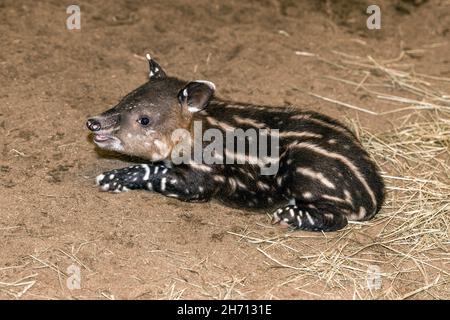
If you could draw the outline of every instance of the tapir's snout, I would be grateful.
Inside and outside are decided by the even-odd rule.
[[[120,127],[120,121],[121,117],[115,108],[114,108],[105,112],[100,115],[90,117],[86,122],[86,126],[91,132],[98,133],[103,133],[107,132],[110,133]]]
[[[94,131],[92,132],[99,131],[101,129],[101,125],[99,121],[93,118],[87,120],[86,125],[89,130]]]

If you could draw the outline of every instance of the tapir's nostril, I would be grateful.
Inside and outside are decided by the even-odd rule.
[[[99,131],[101,128],[100,122],[94,119],[88,119],[88,120],[86,124],[88,129],[92,131]]]

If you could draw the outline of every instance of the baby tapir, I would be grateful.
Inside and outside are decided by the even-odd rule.
[[[319,113],[299,110],[293,107],[268,107],[224,101],[214,97],[215,86],[212,82],[201,80],[188,82],[167,75],[158,63],[147,54],[150,69],[149,81],[127,95],[113,108],[87,121],[87,126],[93,133],[93,140],[100,148],[114,151],[148,160],[146,163],[106,172],[97,177],[96,181],[102,190],[117,192],[133,189],[144,189],[189,202],[202,202],[215,198],[240,208],[267,209],[277,206],[277,210],[273,213],[273,223],[309,231],[333,231],[346,227],[348,220],[366,220],[372,218],[380,209],[384,196],[384,185],[377,168],[352,132],[339,122]],[[256,160],[248,152],[252,147],[261,148],[261,136],[251,140],[250,135],[245,137],[245,150],[218,141],[223,150],[214,149],[213,154],[216,161],[212,163],[192,160],[174,163],[172,154],[183,143],[184,156],[190,156],[195,148],[196,130],[205,139],[207,131],[225,135],[238,129],[265,131],[265,136],[272,138],[265,146],[275,147],[277,157],[269,155],[278,169],[271,174],[263,174],[262,169],[269,163]],[[183,128],[191,139],[182,139],[172,133]],[[231,162],[219,161],[230,154],[239,161]],[[200,148],[204,149],[212,139],[201,142]]]

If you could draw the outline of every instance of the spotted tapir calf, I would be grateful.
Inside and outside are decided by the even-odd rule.
[[[300,110],[294,107],[272,107],[224,101],[214,96],[215,86],[212,82],[201,80],[191,82],[168,76],[158,63],[147,54],[150,69],[149,81],[125,96],[117,105],[98,116],[90,118],[86,125],[93,134],[93,140],[98,147],[145,159],[146,163],[106,172],[97,177],[96,181],[103,191],[119,192],[134,189],[149,190],[184,201],[201,202],[216,198],[236,207],[263,210],[277,208],[273,214],[273,223],[308,231],[333,231],[345,227],[349,220],[366,220],[371,218],[380,210],[384,196],[384,185],[377,167],[351,131],[339,122],[319,113]],[[252,147],[261,148],[261,136],[256,139],[244,138],[247,148],[241,149],[223,142],[223,150],[213,150],[215,162],[184,161],[175,163],[173,156],[175,150],[183,143],[183,155],[189,154],[194,149],[196,124],[200,126],[200,136],[208,131],[225,135],[236,130],[265,130],[265,136],[272,138],[265,146],[276,147],[276,157],[270,155],[277,170],[271,174],[263,174],[261,169],[268,164],[256,161],[247,153]],[[175,138],[174,131],[185,130],[190,139]],[[242,161],[228,162],[222,161],[226,155]],[[202,141],[200,147],[205,148],[209,141]]]

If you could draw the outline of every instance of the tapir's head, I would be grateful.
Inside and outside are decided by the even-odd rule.
[[[172,132],[177,129],[189,129],[191,124],[194,113],[200,111],[206,107],[213,95],[215,88],[214,84],[208,81],[195,81],[187,83],[176,78],[167,76],[158,63],[147,55],[149,66],[149,81],[124,97],[116,106],[97,116],[88,119],[86,124],[89,130],[93,132],[93,141],[102,149],[117,151],[129,155],[138,156],[154,161],[160,161],[168,158],[176,142],[172,141]]]

